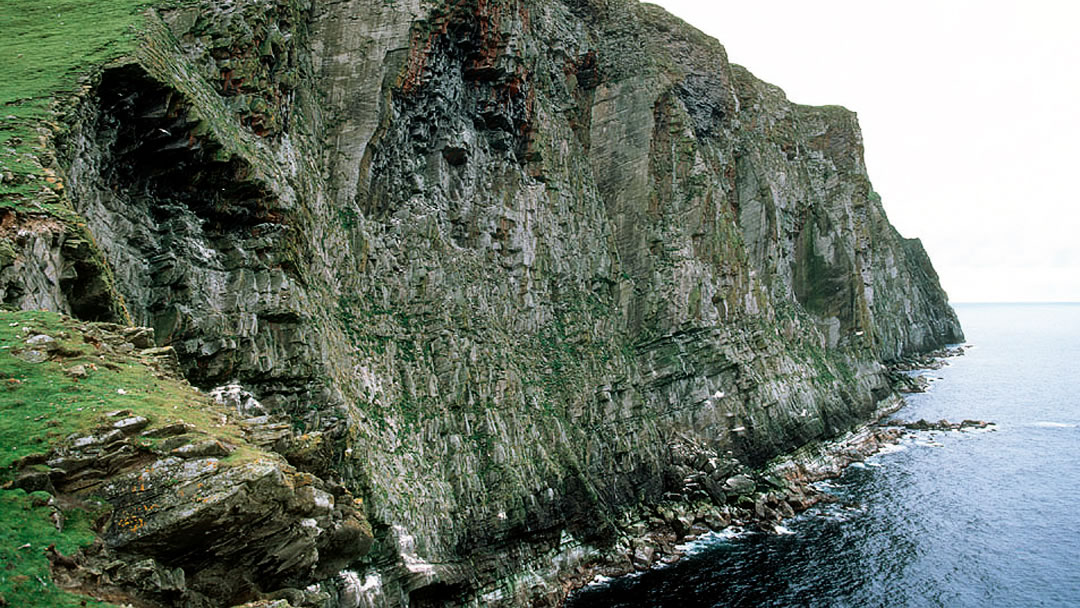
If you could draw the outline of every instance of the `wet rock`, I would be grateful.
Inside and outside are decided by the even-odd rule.
[[[924,419],[912,422],[896,421],[890,421],[888,424],[905,428],[909,430],[922,431],[952,431],[970,429],[986,429],[995,423],[978,420],[966,420],[956,423],[943,419],[935,422],[931,422]]]
[[[780,518],[785,519],[793,517],[796,515],[796,511],[792,504],[786,501],[781,501],[775,508],[776,512],[778,513]]]
[[[754,515],[758,521],[767,522],[778,521],[782,518],[767,504],[766,499],[760,498],[754,502]]]
[[[691,534],[694,523],[693,517],[684,513],[678,515],[674,520],[669,523],[679,539]]]
[[[634,551],[632,558],[632,563],[634,567],[640,570],[647,570],[652,566],[655,554],[655,550],[652,546],[645,544],[640,544]]]
[[[728,498],[725,489],[725,485],[712,477],[708,477],[703,481],[703,485],[710,499],[716,504],[724,504]]]
[[[727,479],[724,485],[724,489],[731,494],[738,496],[746,496],[752,494],[757,487],[755,482],[748,475],[738,475]]]
[[[17,351],[14,355],[21,360],[27,363],[34,364],[39,364],[49,359],[49,355],[45,351],[33,349]]]
[[[716,531],[722,530],[730,525],[730,519],[726,514],[719,511],[713,511],[706,516],[703,521],[711,530]]]

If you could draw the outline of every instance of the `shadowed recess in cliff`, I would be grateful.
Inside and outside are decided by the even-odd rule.
[[[305,314],[299,299],[300,276],[286,250],[290,231],[288,215],[278,205],[276,196],[255,179],[251,166],[244,159],[226,152],[183,95],[151,78],[137,65],[106,69],[98,86],[97,106],[89,135],[75,143],[79,150],[72,172],[76,203],[116,270],[116,278],[135,321],[155,328],[160,343],[175,346],[190,381],[201,386],[213,386],[237,379],[256,385],[268,369],[252,360],[280,338],[296,331]],[[290,371],[288,377],[306,378],[302,365]],[[289,287],[296,286],[297,301],[290,301]]]
[[[155,201],[151,208],[158,223],[166,221],[186,207],[202,220],[206,231],[219,233],[229,229],[241,229],[283,218],[273,211],[273,195],[252,179],[250,166],[240,159],[230,156],[210,137],[201,120],[191,114],[190,104],[178,93],[154,81],[139,67],[133,65],[104,71],[98,91],[102,112],[98,125],[101,135],[114,138],[110,143],[112,159],[105,178],[114,191],[127,191],[128,196],[149,198]]]
[[[383,126],[370,143],[363,162],[371,181],[370,189],[359,197],[360,208],[372,218],[383,218],[398,210],[388,202],[402,189],[402,183],[418,194],[424,189],[423,178],[435,169],[451,192],[463,190],[469,173],[466,164],[484,164],[497,158],[516,165],[538,160],[539,152],[530,146],[535,92],[530,73],[518,48],[510,44],[512,35],[528,17],[524,5],[504,0],[476,0],[444,6],[411,27],[412,42],[404,66],[391,92],[394,121]],[[467,246],[475,236],[475,227],[457,225],[453,237],[460,246]],[[402,166],[400,153],[406,147],[414,159],[411,166]]]

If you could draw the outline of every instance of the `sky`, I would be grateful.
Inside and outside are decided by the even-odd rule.
[[[745,66],[759,78],[781,87],[793,102],[815,105],[839,104],[857,112],[864,136],[868,173],[891,221],[904,236],[921,238],[952,302],[1080,301],[1080,86],[1080,0],[906,0],[902,2],[869,2],[865,0],[756,0],[752,2],[689,0],[652,0],[723,43],[732,62]]]

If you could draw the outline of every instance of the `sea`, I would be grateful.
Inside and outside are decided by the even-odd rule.
[[[897,445],[851,468],[842,476],[821,486],[840,501],[810,510],[786,522],[778,535],[731,530],[706,536],[686,546],[687,557],[662,569],[592,584],[569,598],[568,608],[639,607],[689,608],[704,607],[1080,607],[1080,304],[971,304],[955,306],[970,346],[963,356],[951,358],[944,369],[921,371],[931,382],[928,392],[909,396],[896,417],[906,420],[977,419],[996,423],[988,430],[916,432]]]

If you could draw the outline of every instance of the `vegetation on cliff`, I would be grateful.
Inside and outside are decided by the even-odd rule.
[[[305,435],[293,438],[288,425],[265,415],[259,404],[234,388],[207,398],[181,379],[174,350],[153,346],[153,330],[89,323],[47,312],[1,312],[0,325],[0,472],[5,571],[0,577],[0,592],[12,606],[74,606],[85,600],[64,590],[88,592],[120,602],[131,600],[206,602],[206,593],[243,597],[251,593],[251,579],[271,573],[278,585],[315,568],[319,549],[325,550],[324,564],[346,559],[362,551],[371,530],[348,492],[298,470],[268,448],[276,447],[301,463],[316,446]],[[193,556],[186,547],[193,537],[208,536]],[[303,519],[317,534],[304,533]],[[175,574],[180,563],[187,574]]]
[[[61,511],[51,505],[55,503],[55,497],[43,491],[28,493],[20,489],[0,491],[0,556],[3,572],[0,577],[0,605],[6,606],[72,608],[83,606],[105,607],[109,604],[58,588],[53,580],[48,555],[52,549],[62,555],[71,555],[91,544],[95,536],[92,526],[93,508],[70,507]],[[57,530],[58,516],[63,522],[63,530]]]
[[[0,7],[0,55],[3,59],[3,77],[0,81],[0,105],[3,109],[0,119],[0,172],[4,176],[0,184],[0,205],[11,207],[35,198],[43,188],[61,193],[64,183],[47,160],[50,153],[49,141],[67,126],[58,123],[52,106],[66,101],[80,86],[89,72],[119,57],[133,53],[135,48],[136,26],[141,21],[141,11],[152,3],[148,0],[119,0],[107,2],[92,2],[85,0],[61,0],[45,2],[9,0]]]

